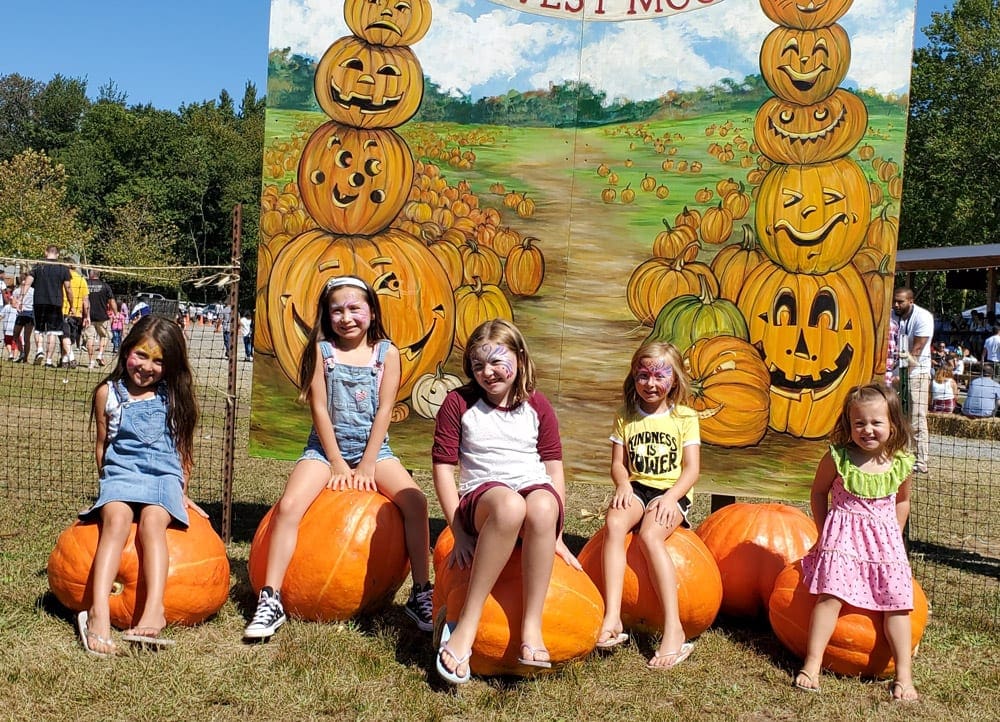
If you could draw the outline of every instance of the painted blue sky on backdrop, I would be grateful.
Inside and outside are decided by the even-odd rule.
[[[111,79],[127,95],[129,104],[149,104],[172,110],[183,104],[216,98],[223,88],[238,100],[247,81],[252,81],[262,93],[266,85],[270,0],[173,0],[163,3],[110,0],[83,3],[78,0],[36,0],[32,2],[4,3],[0,13],[5,38],[0,48],[0,75],[16,73],[47,82],[55,73],[87,79],[90,96]],[[698,54],[705,63],[719,62],[732,56],[732,46],[720,37],[699,41]],[[951,6],[951,0],[919,0],[916,21],[916,45],[926,42],[920,29],[929,23],[931,13]],[[310,7],[312,13],[324,13],[324,8],[339,8],[328,13],[335,23],[341,3],[336,0],[272,0],[277,5]],[[508,76],[476,85],[456,88],[477,95],[511,87]],[[436,70],[421,56],[426,71],[442,86],[461,85],[462,79],[447,74],[447,62]],[[905,6],[912,0],[855,0],[853,14],[860,19],[859,8],[890,4]],[[676,16],[670,23],[697,24],[698,11]],[[755,71],[743,60],[728,68],[733,76]],[[434,0],[444,10],[434,16],[444,18],[448,7],[460,7],[460,0]],[[511,77],[530,84],[531,77],[521,68],[511,68]],[[727,0],[723,4],[734,15],[748,0]],[[276,28],[282,39],[295,40],[295,27]],[[523,15],[526,29],[546,19]],[[597,28],[596,33],[613,33],[609,28]],[[614,38],[600,38],[609,44]]]

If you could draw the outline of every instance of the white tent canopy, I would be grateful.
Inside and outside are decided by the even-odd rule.
[[[985,316],[987,309],[987,305],[983,305],[962,311],[962,316],[967,319],[971,318],[973,311],[976,311],[981,315]],[[995,312],[996,316],[1000,317],[1000,301],[995,304]]]

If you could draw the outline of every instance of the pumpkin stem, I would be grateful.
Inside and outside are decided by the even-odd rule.
[[[753,251],[759,246],[759,240],[755,230],[750,224],[742,224],[743,236],[743,240],[741,244],[742,249],[748,251]]]
[[[700,293],[699,295],[702,303],[708,305],[712,304],[715,300],[715,296],[713,295],[706,276],[702,274],[699,274]]]
[[[473,276],[473,291],[477,296],[481,296],[483,291],[483,285],[480,276]]]

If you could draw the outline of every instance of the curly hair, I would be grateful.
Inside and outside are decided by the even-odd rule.
[[[831,445],[841,447],[853,446],[851,428],[850,411],[852,406],[882,399],[887,404],[890,426],[890,433],[886,445],[886,453],[893,456],[898,452],[913,447],[913,432],[908,416],[903,412],[901,401],[894,390],[879,383],[872,383],[866,385],[853,387],[848,393],[843,403],[842,411],[828,439]]]

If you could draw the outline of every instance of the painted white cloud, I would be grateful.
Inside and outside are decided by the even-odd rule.
[[[610,24],[550,19],[518,12],[479,0],[434,0],[434,18],[428,35],[414,48],[425,74],[443,90],[477,96],[485,86],[517,82],[520,90],[546,87],[551,83],[581,80],[612,97],[625,97],[635,100],[654,98],[667,90],[706,87],[727,77],[737,80],[759,71],[758,57],[761,40],[776,26],[761,11],[758,0],[726,0],[720,4],[665,18]],[[852,37],[852,62],[847,84],[887,92],[903,90],[908,84],[913,25],[913,0],[856,0],[841,23]],[[348,33],[341,3],[328,0],[272,0],[271,48],[292,47],[296,52],[318,58],[335,39]]]

